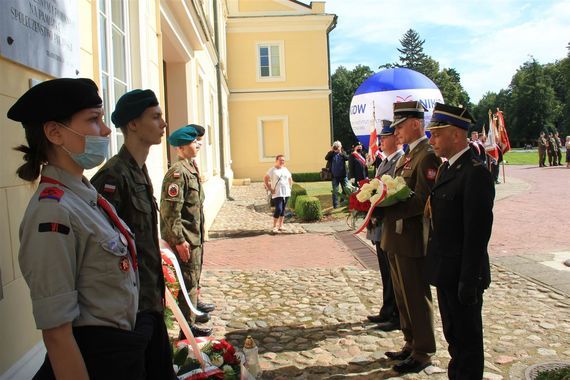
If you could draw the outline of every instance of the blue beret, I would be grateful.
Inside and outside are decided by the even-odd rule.
[[[197,138],[198,134],[195,128],[190,125],[181,128],[175,131],[168,137],[168,141],[172,146],[177,147],[183,146],[191,143]]]
[[[382,136],[389,136],[394,134],[395,130],[395,128],[393,127],[391,127],[392,122],[389,120],[382,120],[383,126],[381,131],[379,135]]]
[[[49,121],[61,121],[69,118],[77,112],[87,108],[97,108],[102,106],[102,100],[98,93],[98,87],[91,79],[85,78],[60,78],[42,82],[36,85],[23,94],[9,110],[7,114],[7,118],[24,123],[30,123],[37,122],[41,123]]]
[[[149,89],[146,90],[136,89],[122,95],[119,99],[111,116],[111,120],[116,127],[126,126],[130,121],[140,116],[147,108],[155,106],[159,104],[157,99],[153,91]]]
[[[474,120],[467,109],[444,104],[442,103],[436,103],[433,111],[431,120],[427,128],[429,130],[447,127],[451,125],[468,131]]]

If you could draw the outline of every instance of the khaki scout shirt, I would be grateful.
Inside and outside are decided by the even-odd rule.
[[[173,247],[186,241],[194,248],[202,245],[204,240],[204,227],[203,204],[205,196],[199,178],[198,172],[194,166],[185,159],[182,159],[172,165],[165,175],[162,186],[160,214],[161,218],[161,236],[165,240]]]
[[[28,205],[19,230],[20,241],[19,262],[22,273],[30,289],[34,317],[38,329],[50,329],[69,322],[74,326],[107,326],[130,330],[134,330],[138,299],[138,275],[133,269],[126,241],[101,209],[97,205],[97,193],[85,177],[81,180],[54,166],[44,166],[41,176],[50,178],[62,184],[41,183]]]
[[[111,158],[95,175],[91,180],[94,187],[115,207],[120,218],[124,220],[134,233],[138,258],[140,282],[139,310],[163,311],[164,280],[158,240],[158,206],[153,194],[153,188],[145,164],[141,169],[124,145],[116,156]]]

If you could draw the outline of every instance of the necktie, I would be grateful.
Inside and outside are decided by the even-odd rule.
[[[112,222],[118,229],[122,235],[126,238],[129,252],[132,260],[133,270],[137,271],[137,261],[136,250],[134,242],[129,233],[112,208],[108,202],[105,198],[98,194],[97,199],[97,203],[106,214],[108,215]]]
[[[449,168],[449,161],[445,161],[441,166],[439,170],[439,174],[437,177],[438,181],[441,181],[445,176]]]

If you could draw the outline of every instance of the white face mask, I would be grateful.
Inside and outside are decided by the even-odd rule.
[[[63,146],[61,146],[79,166],[85,169],[91,169],[101,164],[104,160],[108,158],[110,141],[108,137],[98,136],[83,135],[62,124],[67,129],[77,135],[84,137],[85,143],[84,153],[73,153],[71,152]]]

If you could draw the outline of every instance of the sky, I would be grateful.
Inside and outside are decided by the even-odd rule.
[[[399,62],[400,40],[408,29],[414,29],[424,41],[424,52],[440,63],[440,68],[454,68],[459,72],[464,89],[468,92],[471,102],[477,103],[487,91],[497,92],[508,87],[517,69],[533,57],[541,64],[551,63],[566,57],[568,52],[567,46],[570,42],[570,0],[431,0],[427,1],[407,0],[326,0],[325,10],[338,16],[337,25],[330,35],[331,68],[332,73],[341,65],[351,70],[358,64],[366,65],[376,72],[381,64]]]

